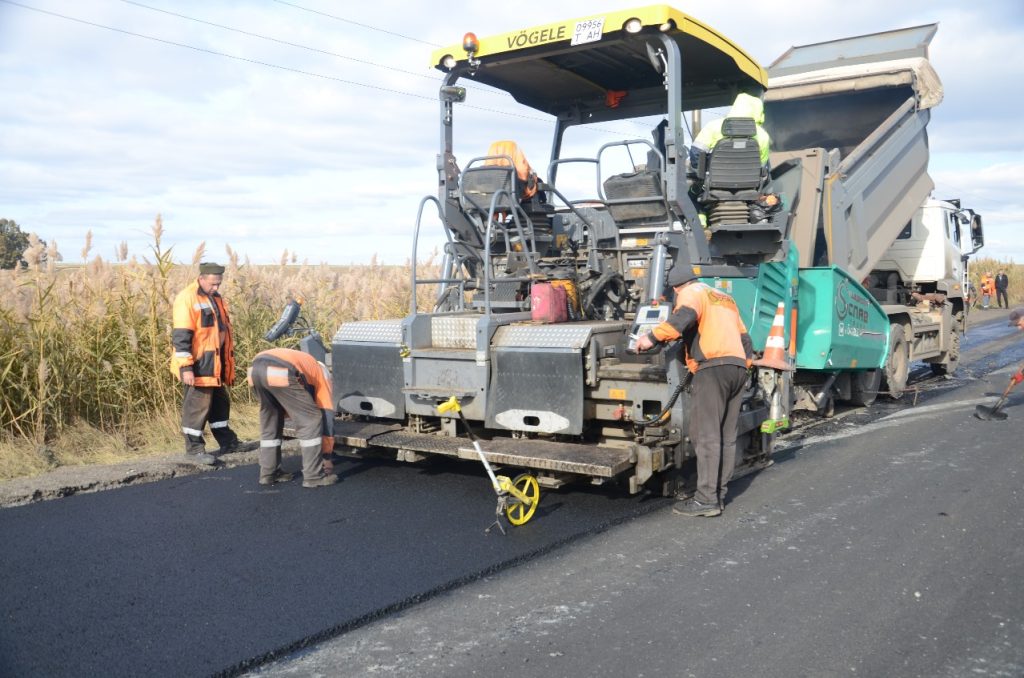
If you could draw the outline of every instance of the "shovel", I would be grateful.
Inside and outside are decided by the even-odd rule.
[[[1014,374],[1002,395],[993,407],[987,407],[983,405],[976,406],[974,416],[981,420],[1006,420],[1008,416],[1006,413],[1001,411],[1008,398],[1009,393],[1016,385],[1019,381]]]

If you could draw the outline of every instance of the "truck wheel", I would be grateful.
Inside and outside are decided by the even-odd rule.
[[[906,340],[903,324],[893,323],[890,327],[889,354],[884,367],[884,374],[886,387],[892,399],[900,399],[903,395],[907,384],[909,373],[909,345]]]
[[[851,374],[851,395],[850,402],[856,406],[869,406],[874,402],[878,394],[882,379],[882,369],[871,370],[855,372]]]
[[[932,373],[939,376],[952,376],[955,372],[958,366],[960,349],[960,333],[955,329],[951,330],[950,345],[950,349],[941,356],[941,362],[931,363],[930,366]]]

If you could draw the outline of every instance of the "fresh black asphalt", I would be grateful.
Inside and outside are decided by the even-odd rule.
[[[304,489],[298,480],[268,488],[258,487],[256,467],[241,467],[0,511],[0,676],[196,676],[233,673],[336,634],[470,580],[489,574],[571,540],[665,505],[664,501],[627,497],[611,488],[546,492],[534,520],[502,536],[483,532],[494,519],[495,497],[482,470],[473,464],[442,461],[424,467],[372,461],[348,461],[337,464],[343,482],[328,488]]]
[[[244,467],[0,510],[0,676],[193,676],[237,673],[279,655],[297,656],[296,651],[439,593],[550,550],[575,538],[667,505],[663,502],[624,497],[609,488],[547,492],[533,521],[503,537],[482,533],[493,518],[494,496],[481,469],[473,463],[439,462],[425,466],[372,462],[343,462],[341,484],[307,491],[297,481],[272,488],[258,488],[255,467]],[[645,605],[633,599],[645,586],[643,580],[629,585],[635,634],[649,628],[654,601],[669,607],[679,604],[659,588]],[[986,543],[964,544],[968,552],[995,554],[994,562],[1019,563],[1019,542],[1000,543],[1011,531],[997,529]],[[549,573],[527,566],[523,576],[542,575],[543,580],[526,591],[516,575],[515,595],[555,600],[545,585],[548,578],[562,587],[573,571]],[[1022,359],[1021,351],[987,350],[966,369],[984,372]],[[1001,339],[1008,333],[1002,324],[972,329],[965,347]],[[592,634],[623,628],[625,616],[586,625]],[[830,458],[828,478],[858,478],[870,464],[841,473]],[[593,643],[624,662],[630,655],[606,638]],[[996,507],[967,498],[967,506],[994,516]],[[688,542],[684,553],[709,553],[701,544]],[[953,420],[939,417],[936,430],[944,436]],[[905,473],[885,477],[920,479],[908,464]],[[823,476],[810,484],[828,488]],[[505,577],[480,584],[500,586]],[[651,635],[634,641],[649,646]],[[955,488],[946,488],[939,496],[951,496]],[[486,637],[485,623],[474,626]],[[800,466],[806,484],[809,467]],[[675,637],[663,647],[678,647]],[[486,619],[497,613],[488,606]]]

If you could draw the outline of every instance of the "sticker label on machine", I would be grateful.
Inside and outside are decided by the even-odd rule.
[[[836,314],[838,319],[837,330],[838,336],[848,336],[852,337],[867,336],[878,336],[876,332],[867,331],[867,326],[869,319],[868,309],[871,302],[855,291],[850,290],[847,281],[843,280],[836,290],[835,304]]]
[[[605,19],[602,17],[577,22],[574,29],[574,33],[571,41],[571,45],[579,45],[594,42],[601,40],[603,33],[603,26]]]

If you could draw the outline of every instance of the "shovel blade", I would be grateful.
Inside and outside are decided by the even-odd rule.
[[[977,405],[974,413],[976,418],[983,420],[1006,420],[1008,416],[1005,412],[1000,411],[997,407],[988,407],[981,405]]]

